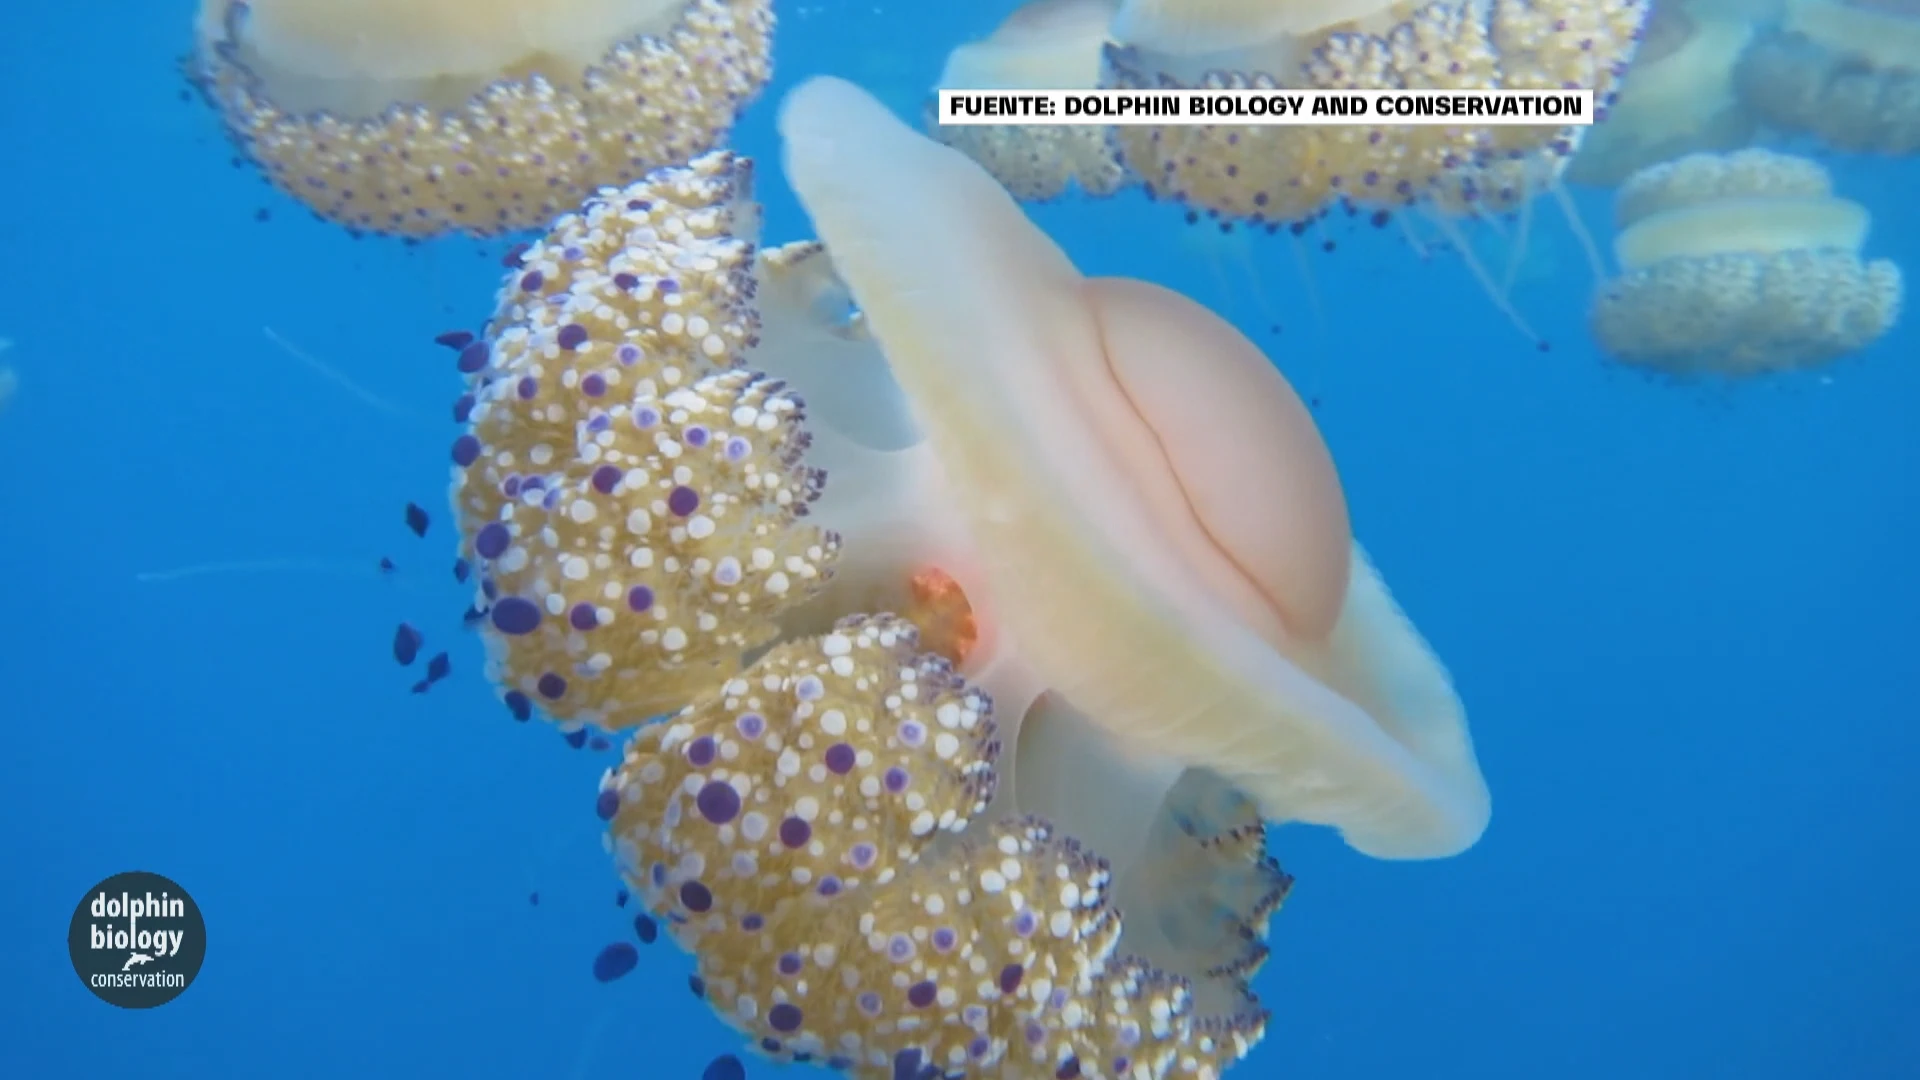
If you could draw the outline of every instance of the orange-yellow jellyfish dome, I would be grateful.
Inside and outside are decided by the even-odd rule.
[[[1844,151],[1910,154],[1920,151],[1920,4],[1907,0],[1789,0],[1778,26],[1760,38],[1744,57],[1736,74],[1738,88],[1751,109],[1769,125],[1790,132],[1811,134],[1830,146]]]
[[[1354,0],[1312,5],[1262,3],[1257,0],[1126,0],[1111,31],[1120,46],[1108,49],[1110,84],[1125,88],[1160,86],[1242,89],[1593,89],[1601,103],[1610,97],[1633,55],[1647,0],[1486,0]],[[1122,161],[1155,194],[1230,218],[1272,222],[1308,220],[1338,202],[1389,209],[1435,198],[1451,208],[1469,206],[1511,187],[1503,202],[1517,206],[1553,169],[1530,163],[1506,167],[1505,162],[1544,154],[1560,160],[1573,152],[1581,129],[1549,126],[1493,127],[1223,126],[1129,126],[1115,130]]]
[[[599,187],[626,183],[659,166],[681,163],[716,146],[768,78],[774,19],[770,0],[201,0],[195,75],[234,138],[275,185],[326,219],[358,231],[428,237],[456,231],[485,235],[543,226]]]
[[[1643,40],[1619,92],[1602,121],[1586,135],[1565,173],[1568,181],[1611,188],[1638,170],[1692,152],[1735,150],[1750,143],[1758,123],[1735,94],[1732,72],[1756,33],[1749,20],[1695,11],[1695,5],[1681,0],[1656,0],[1643,32]]]
[[[471,381],[469,429],[455,441],[453,493],[467,555],[479,569],[492,677],[523,718],[534,703],[559,722],[624,728],[685,705],[696,693],[737,671],[744,653],[773,639],[778,616],[818,591],[834,565],[839,538],[803,519],[823,480],[800,460],[808,441],[801,400],[778,381],[739,366],[756,341],[753,204],[745,202],[749,173],[739,159],[716,153],[623,191],[610,191],[563,218],[524,254],[504,285],[488,333],[461,354]]]
[[[1120,0],[1031,0],[1006,19],[987,39],[959,46],[950,53],[937,86],[947,89],[1090,89],[1098,86],[1108,26]],[[1032,201],[1054,198],[1076,187],[1089,195],[1104,196],[1118,191],[1129,181],[1109,141],[1110,128],[1097,125],[974,126],[940,125],[930,117],[930,132],[978,162],[1019,198]]]
[[[673,718],[641,730],[628,745],[622,766],[603,781],[599,805],[622,873],[699,963],[701,992],[720,1016],[777,1059],[806,1059],[873,1080],[954,1075],[1149,1080],[1175,1076],[1217,1077],[1259,1039],[1265,1016],[1252,1008],[1229,1016],[1198,1018],[1190,982],[1121,952],[1124,913],[1112,905],[1110,870],[1099,856],[1039,819],[1018,816],[978,823],[993,797],[1000,750],[991,701],[937,657],[918,652],[915,629],[894,617],[854,616],[817,638],[783,644]]]
[[[1827,171],[1814,162],[1754,148],[1723,156],[1697,154],[1650,168],[1631,177],[1618,193],[1616,253],[1622,274],[1601,287],[1591,315],[1592,330],[1603,350],[1626,362],[1670,372],[1745,375],[1813,366],[1863,348],[1883,336],[1899,317],[1903,277],[1893,262],[1861,259],[1871,217],[1862,205],[1834,196]]]

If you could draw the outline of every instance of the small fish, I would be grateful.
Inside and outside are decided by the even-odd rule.
[[[470,573],[470,565],[464,558],[457,558],[453,565],[453,575],[456,583],[464,583],[468,580]]]
[[[435,343],[457,352],[473,342],[475,338],[474,334],[465,330],[456,330],[441,333],[434,338]]]
[[[420,695],[427,693],[431,689],[432,681],[424,679],[415,683],[411,688],[411,694]]]
[[[615,895],[615,906],[624,908],[627,904],[630,898],[630,892],[625,888],[620,888]]]
[[[383,574],[390,574],[396,570],[396,564],[388,557],[382,556],[379,561],[379,568]]]
[[[580,749],[585,746],[588,736],[584,729],[580,729],[563,733],[564,740],[574,749]]]
[[[395,660],[402,666],[409,666],[416,660],[420,648],[424,643],[424,635],[409,623],[402,622],[396,630],[393,641],[392,650]]]
[[[635,934],[642,943],[650,945],[656,942],[659,930],[658,923],[649,915],[642,913],[636,915],[634,921]]]
[[[745,1080],[746,1074],[745,1066],[737,1056],[732,1054],[725,1054],[714,1059],[703,1071],[701,1080]]]
[[[409,502],[405,509],[405,518],[408,528],[419,537],[425,537],[430,524],[429,514],[415,503]]]
[[[431,683],[441,681],[448,677],[451,672],[450,658],[447,652],[440,652],[429,660],[427,670],[427,681]]]

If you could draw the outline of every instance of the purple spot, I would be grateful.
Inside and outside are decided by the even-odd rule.
[[[471,434],[462,434],[453,441],[451,452],[451,457],[454,464],[462,468],[470,466],[478,457],[482,448],[479,440]]]
[[[638,287],[640,280],[637,276],[629,272],[622,272],[615,275],[614,280],[615,285],[624,291],[631,291]]]
[[[647,406],[643,406],[633,411],[633,421],[636,428],[647,429],[655,426],[660,422],[661,416],[657,409]]]
[[[507,526],[500,522],[489,522],[478,530],[475,536],[475,551],[481,558],[489,560],[496,559],[506,552],[511,543],[511,534]]]
[[[780,840],[787,848],[797,849],[803,847],[811,839],[811,828],[807,822],[797,817],[787,817],[781,822],[778,832]]]
[[[618,347],[616,354],[617,361],[624,366],[631,366],[637,363],[642,357],[642,351],[636,346],[629,343]]]
[[[551,672],[541,674],[536,685],[537,691],[544,697],[550,700],[557,700],[565,694],[568,684],[566,678]]]
[[[594,489],[602,495],[612,494],[621,479],[622,472],[618,467],[607,464],[601,464],[591,474],[590,481]]]
[[[688,446],[698,449],[704,447],[709,439],[709,432],[705,427],[698,425],[692,425],[683,430],[683,439]]]
[[[881,1002],[879,996],[872,992],[864,992],[857,997],[856,1005],[864,1015],[877,1016],[881,1008]]]
[[[744,713],[736,719],[735,726],[738,733],[744,738],[751,740],[757,740],[765,731],[765,719],[756,713]]]
[[[890,959],[897,963],[906,961],[912,957],[916,951],[911,938],[904,934],[894,934],[889,942],[887,951]]]
[[[738,462],[747,456],[751,448],[747,440],[736,436],[729,439],[725,445],[724,454],[729,461]]]
[[[587,343],[589,336],[587,329],[579,324],[575,323],[569,323],[559,329],[556,338],[556,343],[563,349],[575,351]]]
[[[519,281],[520,288],[527,292],[537,292],[544,284],[544,276],[539,270],[531,270],[522,275]]]
[[[631,972],[638,964],[638,953],[632,944],[624,943],[615,943],[604,948],[596,958],[593,964],[593,972],[595,979],[602,983],[611,982]]]
[[[692,514],[700,504],[699,494],[693,489],[683,485],[674,488],[669,494],[667,502],[669,510],[677,516],[686,517]]]
[[[487,366],[490,356],[490,351],[485,341],[476,341],[462,349],[457,358],[456,366],[460,372],[468,374],[477,373]]]
[[[521,378],[516,385],[517,396],[522,400],[531,400],[536,396],[538,389],[538,382],[533,376],[529,375]]]
[[[582,390],[588,397],[597,398],[605,394],[607,387],[604,377],[598,373],[590,373],[583,378],[580,385]]]
[[[589,631],[595,629],[599,624],[598,612],[593,604],[583,602],[573,606],[569,613],[569,622],[573,629],[580,631]]]
[[[511,596],[502,599],[492,607],[490,614],[492,623],[497,630],[508,635],[519,636],[532,633],[542,622],[542,613],[538,606],[523,597]]]
[[[784,1033],[790,1033],[799,1029],[803,1021],[802,1011],[793,1004],[783,1002],[772,1007],[767,1015],[769,1025],[777,1031]]]
[[[1024,938],[1032,935],[1037,928],[1037,917],[1030,909],[1019,913],[1015,918],[1013,925],[1017,935]]]
[[[877,850],[874,845],[862,842],[855,844],[850,851],[850,860],[857,869],[867,869],[873,865],[877,857]]]
[[[908,1003],[915,1008],[926,1008],[933,1004],[937,995],[937,987],[933,981],[922,981],[909,988],[907,995]]]
[[[825,751],[824,760],[828,769],[835,774],[846,775],[856,764],[856,753],[850,745],[843,743],[836,743]]]
[[[759,932],[764,926],[764,917],[757,913],[749,913],[741,919],[741,930],[748,932]]]
[[[884,784],[887,791],[897,794],[904,791],[908,787],[911,777],[905,769],[896,766],[888,769],[884,776]]]
[[[654,601],[654,593],[650,588],[644,585],[636,585],[628,591],[627,600],[630,609],[636,612],[644,612],[651,608]]]
[[[682,884],[679,891],[682,904],[690,910],[697,913],[704,913],[712,907],[713,897],[709,889],[698,880],[691,880]]]
[[[952,950],[957,943],[957,934],[950,928],[942,927],[935,930],[931,937],[931,942],[937,951],[944,953]]]
[[[696,768],[705,768],[713,762],[716,750],[715,741],[711,736],[701,736],[688,744],[685,753],[687,761]]]
[[[915,721],[909,720],[902,723],[899,728],[899,734],[902,741],[906,746],[918,748],[925,743],[926,732],[924,726]]]
[[[1055,1080],[1076,1080],[1081,1075],[1079,1063],[1077,1057],[1068,1057],[1055,1072]]]
[[[1019,989],[1024,977],[1024,969],[1021,964],[1013,963],[1005,966],[999,974],[998,984],[1003,994],[1013,994]]]
[[[790,976],[798,974],[802,970],[803,962],[797,953],[787,952],[778,957],[777,968],[780,974]]]
[[[816,676],[810,674],[802,677],[795,685],[794,690],[796,698],[803,702],[814,702],[824,696],[825,688],[823,682]]]
[[[842,890],[842,884],[839,878],[832,875],[827,875],[821,879],[817,889],[819,895],[828,897],[837,896]]]
[[[610,821],[616,816],[621,800],[617,789],[610,788],[600,791],[596,800],[596,814],[602,821]]]
[[[703,817],[713,824],[719,825],[731,822],[737,815],[741,806],[740,796],[730,784],[718,780],[708,782],[696,796],[696,805]]]

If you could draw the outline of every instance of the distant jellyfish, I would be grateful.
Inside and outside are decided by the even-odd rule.
[[[1828,172],[1814,161],[1751,148],[1724,156],[1697,154],[1641,171],[1620,188],[1616,204],[1618,277],[1603,284],[1591,313],[1591,328],[1602,349],[1627,364],[1671,374],[1750,375],[1816,366],[1866,347],[1884,336],[1899,317],[1903,292],[1900,268],[1888,260],[1862,260],[1872,218],[1865,206],[1834,196]]]
[[[425,238],[451,232],[488,235],[541,226],[597,188],[632,181],[657,166],[681,163],[717,145],[770,75],[772,0],[238,0],[202,0],[192,72],[234,139],[274,185],[328,220],[357,231]]]
[[[1028,0],[984,40],[962,45],[950,52],[937,86],[944,89],[1091,89],[1098,86],[1108,26],[1120,0]],[[1073,189],[1095,196],[1111,195],[1130,182],[1109,141],[1109,125],[940,125],[930,116],[929,131],[937,138],[974,158],[1020,200],[1051,200]]]
[[[1734,69],[1756,32],[1749,20],[1699,11],[1697,0],[1655,0],[1639,48],[1619,92],[1599,123],[1586,134],[1566,171],[1566,179],[1576,184],[1613,187],[1637,170],[1694,152],[1725,152],[1745,147],[1756,137],[1757,121],[1736,94],[1733,83]]]
[[[1779,23],[1755,40],[1736,70],[1736,84],[1746,103],[1766,124],[1786,132],[1811,136],[1833,149],[1850,152],[1910,155],[1920,151],[1920,4],[1909,0],[1788,0]]]
[[[1592,4],[1574,0],[1415,3],[1389,0],[1349,0],[1306,6],[1257,0],[1124,0],[1110,32],[1118,44],[1108,50],[1108,82],[1120,88],[1178,87],[1232,89],[1593,89],[1601,103],[1610,98],[1633,55],[1646,6],[1644,0]],[[1129,125],[1115,130],[1123,164],[1141,177],[1149,192],[1222,217],[1267,222],[1309,221],[1337,203],[1393,209],[1452,194],[1469,199],[1499,185],[1471,175],[1507,160],[1538,154],[1564,159],[1574,151],[1580,129],[1558,126]],[[1531,165],[1514,176],[1522,182],[1541,169]],[[1514,199],[1523,199],[1529,188],[1516,182]]]

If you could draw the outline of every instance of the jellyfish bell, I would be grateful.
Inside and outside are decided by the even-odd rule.
[[[542,226],[598,187],[626,183],[659,166],[683,162],[717,144],[768,78],[773,17],[770,0],[549,0],[538,2],[423,0],[201,0],[191,72],[235,140],[274,185],[328,220],[357,231],[421,238],[454,232],[488,235]]]
[[[1373,0],[1296,5],[1204,0],[1126,0],[1115,19],[1106,80],[1121,89],[1163,86],[1233,89],[1388,89],[1411,86],[1459,90],[1593,88],[1601,101],[1610,95],[1633,53],[1645,6],[1641,1],[1596,6],[1561,0],[1541,4],[1444,2],[1383,4]],[[1455,171],[1534,152],[1572,153],[1573,135],[1561,126],[1220,125],[1128,126],[1115,131],[1122,161],[1154,194],[1236,219],[1289,222],[1307,220],[1334,203],[1394,208],[1417,204]],[[1522,26],[1529,46],[1508,48]]]
[[[1386,858],[1442,857],[1468,848],[1485,828],[1490,804],[1448,676],[1396,606],[1350,537],[1344,497],[1327,451],[1302,404],[1260,351],[1212,314],[1177,295],[1140,282],[1085,279],[987,175],[958,154],[918,137],[851,84],[818,78],[791,93],[779,117],[789,178],[926,430],[967,528],[1006,651],[1095,729],[1115,760],[1127,764],[1073,820],[1163,803],[1181,768],[1206,767],[1255,800],[1263,819],[1331,824],[1359,851]],[[1038,800],[1049,776],[1069,774],[1075,756],[1035,745],[1016,762],[1017,802]],[[1019,700],[994,690],[1003,723]],[[917,210],[932,197],[951,212],[934,217]]]
[[[1902,274],[1894,263],[1862,258],[1872,219],[1865,206],[1835,196],[1827,170],[1812,161],[1754,148],[1727,155],[1692,155],[1638,172],[1619,190],[1615,252],[1622,272],[1600,288],[1589,319],[1602,349],[1626,364],[1666,374],[1745,376],[1813,367],[1860,350],[1885,335],[1899,317],[1903,294]]]
[[[941,89],[997,90],[1048,89],[1091,89],[1098,86],[1108,26],[1119,0],[1031,0],[1018,9],[984,40],[963,44],[950,52],[936,86]],[[1109,144],[1109,128],[1102,125],[944,125],[930,111],[928,129],[937,138],[975,159],[1021,200],[1051,200],[1074,189],[1098,198],[1114,194],[1130,182]]]
[[[1737,150],[1753,140],[1759,124],[1734,91],[1733,72],[1755,34],[1754,24],[1746,18],[1698,11],[1698,5],[1674,0],[1657,0],[1647,21],[1641,45],[1619,91],[1603,119],[1584,138],[1566,170],[1566,179],[1577,184],[1614,187],[1639,169],[1692,152]]]
[[[1756,40],[1736,69],[1735,82],[1746,104],[1767,124],[1786,132],[1810,135],[1836,150],[1902,155],[1920,152],[1920,5],[1907,0],[1787,0],[1780,22]]]

